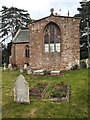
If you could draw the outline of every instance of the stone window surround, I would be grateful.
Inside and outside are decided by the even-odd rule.
[[[25,48],[25,58],[29,58],[29,45],[26,45]]]
[[[60,42],[61,42],[61,31],[59,27],[56,23],[52,22],[50,22],[45,26],[44,30],[43,34],[44,32],[44,51],[45,53],[49,53],[52,52],[52,53],[56,52],[60,53],[61,46]],[[59,37],[60,39],[57,40],[57,43],[56,41],[55,37],[56,38]],[[54,29],[51,29],[50,26],[54,27]],[[49,37],[47,38],[45,38],[45,37],[46,34],[46,37]],[[46,39],[46,43],[45,45],[45,41]],[[53,39],[52,41],[51,36]],[[53,35],[54,36],[52,36],[52,35]],[[47,41],[47,39],[48,39],[48,40]],[[50,49],[51,48],[53,49]]]

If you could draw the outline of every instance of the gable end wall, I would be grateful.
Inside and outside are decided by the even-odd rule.
[[[72,65],[77,64],[79,65],[80,57],[79,37],[79,27],[80,19],[71,18],[65,17],[60,17],[50,16],[50,17],[43,19],[40,20],[40,21],[30,24],[29,28],[30,34],[30,65],[32,69],[37,69],[54,70],[66,70],[70,69]],[[57,52],[51,53],[45,53],[44,50],[44,46],[43,31],[46,25],[51,22],[52,22],[56,23],[59,27],[61,31],[61,46],[60,53],[55,53]]]

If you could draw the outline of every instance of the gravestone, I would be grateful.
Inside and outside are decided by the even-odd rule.
[[[89,68],[89,61],[90,60],[86,59],[86,67]]]
[[[27,70],[27,64],[24,64],[24,70]]]
[[[6,70],[6,63],[3,64],[4,66],[3,70]]]
[[[27,74],[32,74],[32,72],[31,68],[28,67],[27,70]]]
[[[23,75],[20,74],[17,78],[14,84],[14,102],[21,103],[30,103],[29,98],[29,85],[27,81],[25,81],[25,77],[24,79]]]
[[[23,68],[20,68],[20,73],[23,73]]]
[[[8,64],[8,69],[12,70],[12,64]]]

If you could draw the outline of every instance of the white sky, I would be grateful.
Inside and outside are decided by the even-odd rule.
[[[74,16],[77,12],[78,14],[77,8],[81,6],[80,5],[79,2],[83,0],[0,0],[0,11],[3,5],[7,7],[13,7],[11,6],[16,7],[18,7],[16,8],[27,10],[30,15],[31,18],[34,19],[39,19],[50,15],[50,9],[53,8],[54,8],[54,13],[58,12],[56,13],[60,14],[60,12],[59,10],[61,9],[61,15],[63,16],[67,15],[68,9],[70,13],[70,16]]]
[[[73,16],[78,13],[77,8],[81,6],[80,5],[79,2],[83,0],[0,0],[0,11],[2,8],[2,6],[10,7],[14,6],[12,7],[18,7],[16,8],[27,10],[30,15],[31,19],[35,19],[36,20],[50,15],[50,9],[53,8],[54,8],[54,13],[57,13],[63,16],[67,16],[68,11],[69,9],[70,15],[71,16]],[[5,41],[6,43],[10,42],[11,39],[8,39]],[[61,9],[61,14],[59,10]]]

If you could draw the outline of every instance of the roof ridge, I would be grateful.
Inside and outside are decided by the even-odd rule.
[[[21,29],[21,31],[29,31],[29,29]]]
[[[12,41],[13,43],[20,32],[22,30],[20,29],[19,29],[16,33]]]

